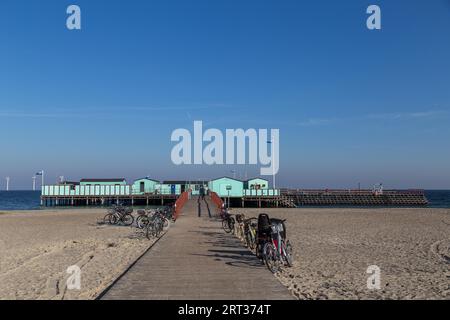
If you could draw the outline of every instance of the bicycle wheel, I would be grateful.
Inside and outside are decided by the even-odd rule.
[[[239,237],[243,243],[245,240],[246,242],[245,237],[245,232],[244,227],[242,224],[239,229]]]
[[[103,219],[103,223],[106,224],[111,224],[111,221],[112,215],[113,214],[109,213],[105,215]]]
[[[252,250],[251,243],[250,234],[246,234],[245,239],[245,245],[248,249]]]
[[[144,229],[145,227],[148,223],[148,221],[149,221],[147,216],[140,216],[136,218],[136,224],[139,229]]]
[[[142,229],[143,224],[142,226],[141,221],[142,220],[144,216],[143,215],[139,215],[136,219],[136,227],[140,229]]]
[[[119,223],[120,219],[120,217],[116,214],[112,214],[110,220],[110,224],[115,225],[117,225]]]
[[[282,248],[283,258],[287,266],[292,267],[293,263],[292,252],[292,247],[289,241],[288,240],[285,244],[285,241],[282,241]]]
[[[163,230],[167,230],[170,226],[170,220],[165,217],[163,220]]]
[[[254,234],[252,230],[249,230],[248,235],[248,247],[252,250],[254,250],[256,247],[256,240]]]
[[[234,236],[236,233],[235,226],[235,222],[234,218],[230,217],[228,219],[229,228],[231,229],[231,232]]]
[[[273,242],[268,242],[264,245],[263,252],[263,259],[266,265],[271,272],[274,273],[278,272],[280,268],[280,262],[276,249],[272,243]]]
[[[146,237],[150,240],[153,236],[154,238],[154,233],[153,229],[154,227],[154,223],[150,221],[149,222],[146,226]]]
[[[134,221],[134,217],[130,214],[126,214],[122,216],[121,221],[125,226],[130,226],[132,225]]]
[[[232,230],[231,229],[229,219],[225,219],[223,220],[222,221],[222,226],[223,230],[227,233],[231,233]]]
[[[159,221],[155,221],[153,224],[152,230],[153,232],[153,236],[155,237],[159,237],[161,230],[161,222]]]
[[[164,230],[164,221],[162,220],[160,220],[158,224],[158,236],[157,234],[158,238],[162,233]]]
[[[237,238],[242,241],[243,240],[242,233],[242,227],[240,223],[238,223],[236,233]]]

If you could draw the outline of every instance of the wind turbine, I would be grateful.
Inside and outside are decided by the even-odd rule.
[[[9,191],[9,187],[10,177],[6,177],[6,191]]]

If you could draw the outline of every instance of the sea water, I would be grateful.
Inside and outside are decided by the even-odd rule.
[[[0,191],[0,210],[33,210],[40,209],[40,191]],[[450,190],[428,190],[424,192],[429,202],[429,207],[436,208],[450,208]]]

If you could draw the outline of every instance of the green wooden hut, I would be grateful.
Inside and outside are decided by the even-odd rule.
[[[217,193],[221,197],[242,197],[243,195],[244,185],[243,181],[236,179],[228,177],[222,177],[210,181],[208,185],[209,190]]]
[[[135,180],[132,186],[132,193],[134,194],[138,194],[155,193],[156,187],[160,182],[156,180],[152,179],[148,177],[144,177],[146,178],[142,178]]]
[[[269,182],[268,180],[257,177],[248,180],[244,182],[244,189],[253,190],[258,190],[269,189]]]

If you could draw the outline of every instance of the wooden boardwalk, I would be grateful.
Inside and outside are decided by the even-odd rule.
[[[161,299],[165,300],[180,299],[197,300],[201,299],[252,300],[258,299],[267,300],[294,299],[287,289],[268,271],[266,267],[233,236],[224,233],[218,220],[214,218],[216,208],[208,201],[200,201],[195,197],[187,202],[179,219],[171,227],[166,235],[159,241],[100,298],[105,299]]]

